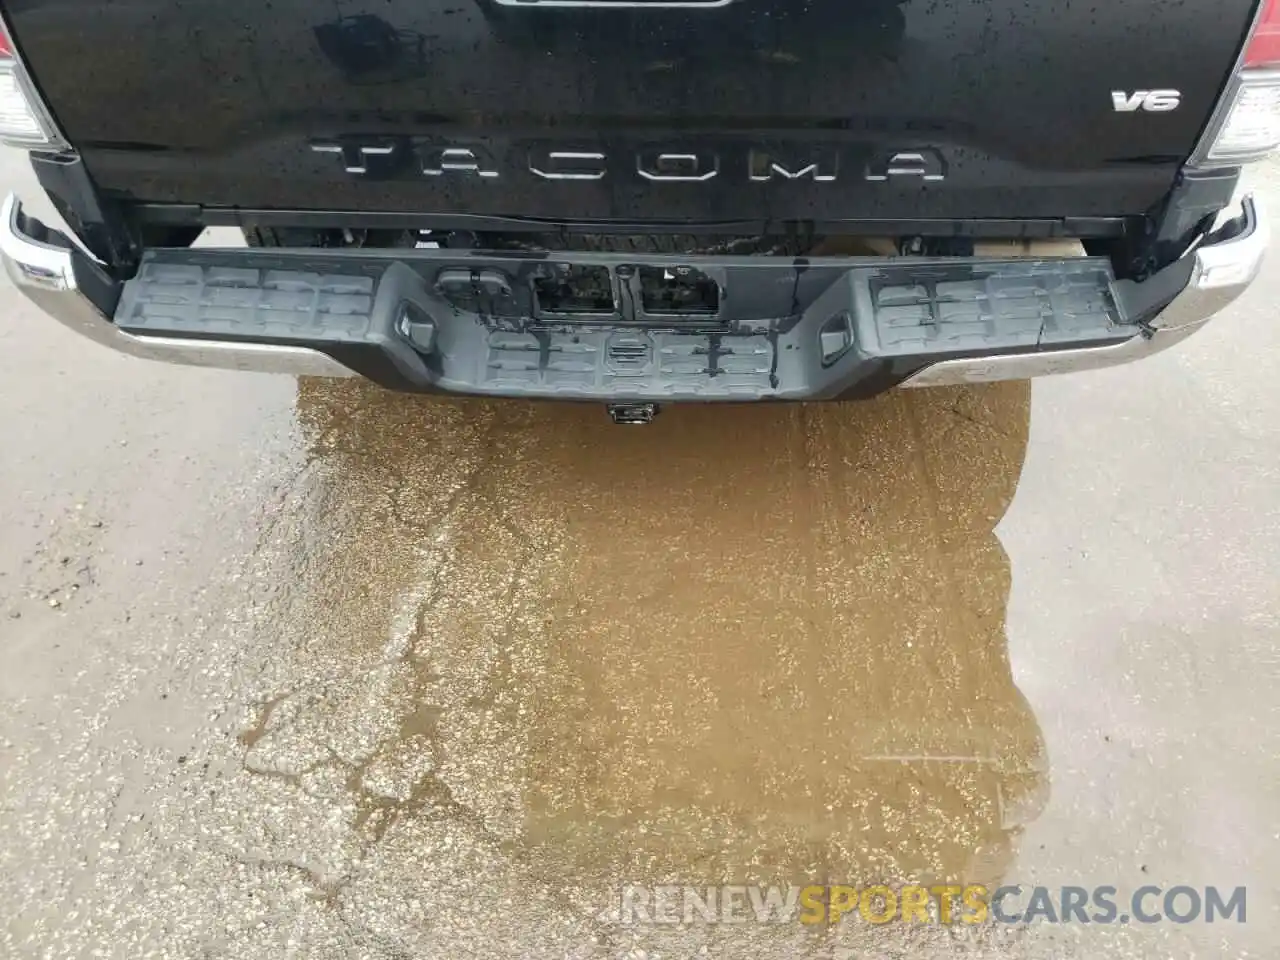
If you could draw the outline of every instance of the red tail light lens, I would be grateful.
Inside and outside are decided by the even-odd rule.
[[[1263,7],[1245,52],[1244,67],[1280,66],[1280,0],[1262,0]]]

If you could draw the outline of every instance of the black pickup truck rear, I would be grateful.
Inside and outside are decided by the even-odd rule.
[[[30,150],[38,177],[79,244],[29,219],[11,197],[0,225],[0,249],[10,276],[54,316],[125,352],[197,364],[368,376],[397,389],[605,400],[637,407],[663,400],[843,398],[906,385],[1026,376],[1119,363],[1160,349],[1194,331],[1256,276],[1268,236],[1256,204],[1236,191],[1241,167],[1280,144],[1280,8],[1274,0],[1160,4],[1141,0],[593,0],[229,0],[216,4],[161,0],[2,0],[7,42],[0,63],[0,138]],[[205,226],[242,227],[250,248],[190,248]]]

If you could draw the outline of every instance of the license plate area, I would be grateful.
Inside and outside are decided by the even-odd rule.
[[[640,290],[641,306],[645,314],[654,317],[692,320],[714,318],[719,315],[720,289],[715,280],[702,270],[687,265],[667,266],[642,266],[636,270],[636,283]]]
[[[598,324],[602,323],[711,328],[722,326],[723,284],[709,271],[685,264],[619,264],[614,266],[565,262],[542,265],[531,279],[535,320],[544,322]]]
[[[560,263],[542,271],[532,279],[537,315],[551,319],[566,319],[597,320],[614,316],[618,311],[618,295],[614,277],[607,266]]]

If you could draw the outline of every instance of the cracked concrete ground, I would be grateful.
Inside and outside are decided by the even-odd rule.
[[[596,407],[428,400],[386,394],[368,385],[168,368],[110,354],[55,327],[5,287],[0,340],[0,438],[0,955],[18,957],[440,958],[485,957],[1266,957],[1278,937],[1277,734],[1280,406],[1269,359],[1278,347],[1273,269],[1227,317],[1177,350],[1134,367],[1038,383],[899,393],[851,406],[671,410],[645,430],[617,430]],[[614,913],[620,883],[860,883],[907,881],[1249,887],[1247,923],[958,929],[853,923],[815,931],[796,924],[675,928],[620,925]],[[35,195],[18,157],[5,157],[4,178]],[[1267,169],[1257,186],[1274,197],[1280,171]]]

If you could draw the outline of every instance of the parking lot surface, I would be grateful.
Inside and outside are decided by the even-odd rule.
[[[0,955],[8,957],[460,958],[467,957],[1265,957],[1280,939],[1280,754],[1280,503],[1279,260],[1245,298],[1199,336],[1140,365],[1037,382],[895,393],[854,405],[671,408],[642,430],[612,427],[600,407],[412,398],[363,384],[172,368],[114,355],[61,329],[3,284],[0,293]],[[1248,889],[1247,922],[937,924],[625,924],[617,909],[624,884],[856,885],[905,882]],[[4,155],[0,182],[37,196],[21,156]],[[1254,176],[1259,194],[1280,208],[1280,166]]]

